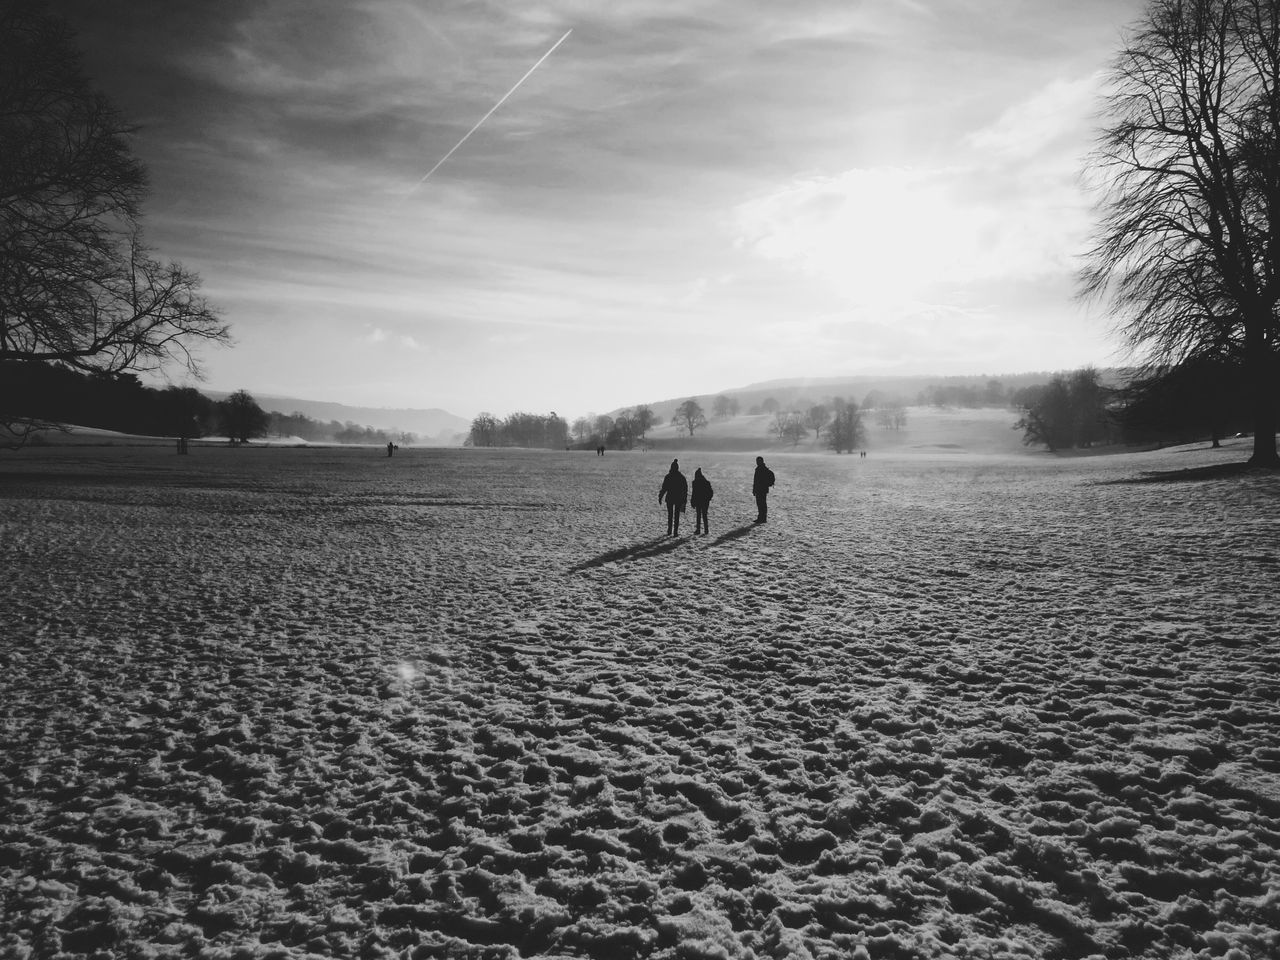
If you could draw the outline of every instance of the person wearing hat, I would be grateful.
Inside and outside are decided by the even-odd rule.
[[[708,508],[713,495],[712,485],[703,474],[701,468],[697,468],[692,482],[690,502],[695,511],[695,533],[709,533]]]
[[[678,535],[680,516],[686,508],[688,500],[688,482],[679,469],[678,460],[673,460],[669,470],[662,483],[658,497],[659,505],[666,499],[668,523],[667,535]]]

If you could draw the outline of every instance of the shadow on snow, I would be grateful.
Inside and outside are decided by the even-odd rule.
[[[1102,482],[1103,485],[1120,485],[1188,482],[1209,480],[1253,474],[1275,474],[1272,468],[1255,466],[1246,462],[1235,462],[1193,468],[1185,468],[1167,471],[1147,471],[1138,476]]]
[[[607,552],[573,566],[568,572],[573,573],[615,562],[634,560],[660,555],[676,548],[683,542],[684,538],[662,536],[647,541]]]
[[[583,561],[569,568],[568,573],[581,572],[588,569],[600,567],[610,563],[638,560],[661,555],[671,551],[682,545],[690,535],[678,536],[662,536],[629,546],[606,552],[588,560]],[[715,540],[707,544],[707,548],[715,547],[742,537],[752,532],[758,526],[752,522],[724,533]]]
[[[747,523],[747,524],[729,531],[723,534],[711,543],[709,546],[714,547],[747,535],[757,528],[757,524],[753,523]]]

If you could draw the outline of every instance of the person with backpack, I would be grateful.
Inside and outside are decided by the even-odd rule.
[[[659,505],[666,498],[668,522],[668,535],[678,535],[680,516],[685,510],[688,500],[688,482],[679,469],[678,460],[673,460],[668,473],[664,478],[658,497]]]
[[[767,498],[769,490],[775,482],[774,472],[766,466],[762,456],[757,456],[752,491],[756,499],[758,516],[753,523],[761,524],[767,522]]]
[[[701,468],[697,468],[692,483],[692,489],[690,502],[695,510],[695,533],[709,533],[708,510],[710,502],[714,494],[712,486],[703,474]]]

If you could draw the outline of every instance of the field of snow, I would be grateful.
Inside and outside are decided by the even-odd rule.
[[[715,486],[710,536],[668,539],[657,495],[666,455],[343,449],[49,447],[0,456],[0,956],[7,958],[595,957],[606,958],[1277,957],[1280,941],[1280,476],[1210,469],[1248,456],[1244,446],[1058,460],[1044,455],[768,456],[777,477],[768,525],[752,527],[751,454],[680,454],[687,475],[700,465]]]

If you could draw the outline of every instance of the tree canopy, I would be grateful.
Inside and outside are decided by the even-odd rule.
[[[157,259],[142,241],[141,207],[146,191],[146,172],[130,146],[131,128],[85,77],[69,26],[30,1],[0,5],[0,361],[49,362],[86,371],[113,374],[154,370],[174,361],[196,374],[199,368],[191,349],[195,342],[227,343],[230,332],[199,293],[200,279],[179,264]],[[0,411],[0,421],[12,422],[8,411]]]
[[[1105,300],[1118,319],[1118,332],[1152,366],[1203,358],[1238,362],[1249,391],[1254,429],[1253,464],[1280,466],[1275,437],[1280,380],[1278,306],[1280,295],[1280,0],[1152,0],[1112,70],[1107,122],[1094,161],[1102,203],[1100,224],[1081,283],[1084,296]]]

